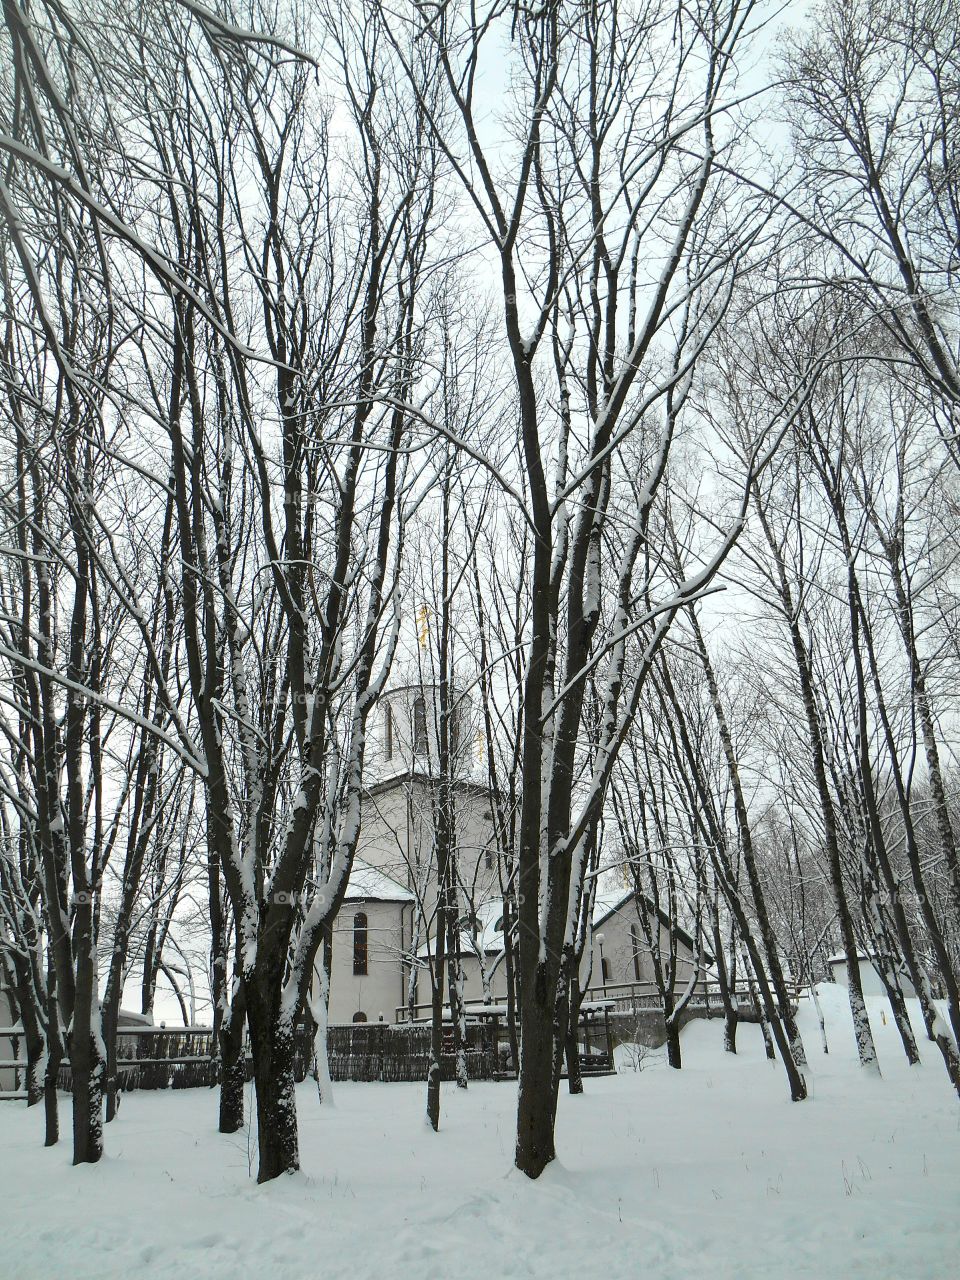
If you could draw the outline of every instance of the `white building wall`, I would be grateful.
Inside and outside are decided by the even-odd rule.
[[[879,974],[870,958],[862,956],[859,961],[859,970],[864,996],[886,996],[886,992]],[[829,961],[833,981],[845,987],[849,986],[847,966],[845,958],[834,958]],[[901,976],[901,984],[906,998],[916,998],[916,993],[912,984],[908,978]]]
[[[336,918],[333,933],[329,1019],[331,1024],[352,1022],[357,1012],[363,1012],[369,1022],[378,1021],[381,1013],[385,1022],[396,1022],[396,1007],[404,1002],[401,955],[404,942],[404,915],[409,916],[410,908],[395,902],[345,902]],[[354,918],[359,911],[367,915],[367,974],[354,974]]]
[[[422,777],[406,777],[387,788],[375,788],[363,800],[361,830],[357,855],[413,893],[418,901],[419,937],[433,936],[437,899],[437,878],[434,832],[434,814],[430,780]],[[460,786],[454,796],[455,847],[460,887],[460,907],[465,914],[500,896],[492,813],[489,799],[479,787]]]
[[[590,985],[595,988],[602,986],[601,955],[607,962],[609,984],[644,982],[655,986],[654,967],[634,900],[632,898],[595,928]],[[690,947],[678,939],[677,946],[677,975],[675,990],[679,995],[686,988],[695,966],[695,958]],[[653,937],[659,936],[659,945],[665,966],[669,956],[670,936],[667,928],[656,920]],[[634,960],[634,939],[631,933],[631,927],[636,928],[636,936],[639,946],[636,966]],[[597,934],[603,934],[602,945],[597,942]],[[586,955],[583,964],[590,963]]]

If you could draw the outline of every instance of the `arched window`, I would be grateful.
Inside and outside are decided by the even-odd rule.
[[[368,971],[368,926],[367,917],[364,912],[357,912],[354,917],[353,926],[353,971],[356,976],[366,975]]]
[[[386,760],[391,760],[393,755],[393,716],[391,704],[388,703],[385,707],[384,724],[384,755]]]
[[[631,924],[630,930],[631,934],[634,974],[637,981],[641,981],[640,946],[640,939],[638,929],[636,924]]]
[[[359,1009],[352,1017],[352,1022],[356,1024],[365,1023],[368,1021],[366,1013]]]
[[[415,755],[420,756],[427,754],[427,725],[426,704],[423,695],[418,695],[414,700],[412,709],[413,727],[413,750]]]

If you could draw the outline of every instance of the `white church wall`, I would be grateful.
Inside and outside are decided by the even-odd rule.
[[[352,1022],[358,1012],[365,1013],[367,1021],[376,1022],[382,1013],[385,1022],[396,1022],[396,1007],[404,1001],[401,955],[404,943],[404,911],[409,917],[409,909],[396,902],[345,902],[335,922],[333,933],[329,1020],[332,1024]],[[367,916],[367,973],[354,973],[354,920],[359,911]]]

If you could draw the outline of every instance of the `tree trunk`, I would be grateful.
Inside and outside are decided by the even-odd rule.
[[[825,1056],[829,1054],[829,1048],[825,1024],[825,1018],[822,1007],[816,992],[816,986],[811,973],[809,988],[817,1017],[820,1030],[822,1050]]]
[[[696,754],[684,718],[681,704],[673,688],[668,669],[664,663],[662,675],[665,687],[669,694],[669,704],[675,711],[679,734],[690,769],[691,778],[701,803],[700,829],[711,845],[714,870],[717,883],[722,889],[740,935],[751,994],[760,1015],[769,1057],[775,1057],[770,1036],[771,1027],[781,1054],[793,1101],[805,1101],[807,1094],[806,1083],[798,1062],[805,1062],[801,1043],[799,1058],[795,1057],[791,1043],[783,1029],[783,1018],[778,1015],[760,951],[746,913],[728,852],[723,828],[717,821],[698,767]],[[729,1004],[735,1005],[735,999],[731,1001],[725,974],[721,974],[721,992],[727,1017]],[[719,967],[722,971],[723,948],[719,933],[718,910],[714,904]],[[749,824],[745,822],[740,831],[742,844],[749,843]],[[757,988],[762,1006],[760,1011],[757,1000]],[[775,939],[772,951],[776,959]]]
[[[427,1116],[429,1124],[435,1132],[439,1130],[441,1095],[441,1066],[443,1041],[442,1024],[442,988],[439,981],[435,981],[432,989],[431,1058],[427,1080]]]
[[[466,1051],[466,1024],[463,991],[464,982],[462,960],[460,956],[459,913],[458,909],[448,913],[448,975],[447,979],[455,1060],[455,1082],[458,1089],[468,1089]]]
[[[59,1126],[57,1081],[64,1048],[60,1023],[59,1002],[57,997],[55,972],[52,962],[48,968],[47,1031],[47,1052],[43,1086],[45,1125],[45,1147],[57,1145],[59,1139]]]
[[[739,1022],[739,1012],[731,1006],[725,1010],[724,1027],[724,1051],[735,1055],[737,1051],[737,1034]]]
[[[724,944],[719,922],[719,914],[715,903],[714,906],[713,930],[718,984],[724,1012],[724,1051],[736,1055],[736,1042],[739,1017],[739,1010],[735,996],[731,991],[731,982],[724,954]],[[731,951],[731,965],[735,964],[735,956]],[[732,980],[735,981],[735,969]]]
[[[70,1044],[73,1108],[74,1165],[85,1163],[98,1163],[103,1153],[103,1089],[106,1067],[101,1041],[92,1030],[76,1029],[71,1037]]]
[[[960,999],[950,956],[926,887],[907,790],[902,775],[895,742],[881,683],[872,632],[867,619],[863,618],[862,625],[878,712],[890,761],[892,777],[904,825],[904,847],[927,932],[947,988],[949,1012],[956,1036],[960,1027]],[[890,900],[896,932],[912,984],[919,1000],[928,1037],[938,1045],[949,1077],[960,1094],[960,1061],[955,1040],[936,1010],[927,974],[916,952],[903,904],[899,881],[893,872],[872,788],[868,813],[873,833],[873,841],[885,888]]]
[[[246,1080],[244,1036],[245,1024],[245,1002],[243,984],[238,984],[231,1006],[221,1019],[218,1038],[220,1066],[219,1132],[229,1134],[241,1131],[244,1124],[244,1092]]]
[[[103,1153],[103,1096],[106,1068],[96,981],[96,956],[93,940],[93,907],[88,903],[77,905],[75,922],[76,968],[76,989],[69,1045],[73,1101],[73,1164],[98,1163]]]
[[[776,1057],[775,1045],[771,1032],[771,1025],[763,1009],[758,1006],[758,1016],[764,1042],[766,1059],[770,1061],[775,1061]]]
[[[834,805],[827,779],[825,748],[815,682],[805,641],[801,632],[782,554],[771,531],[762,504],[757,500],[758,517],[777,571],[779,595],[792,646],[806,721],[815,783],[823,820],[827,859],[830,870],[848,973],[848,993],[859,1060],[864,1068],[879,1075],[880,1069],[861,985],[855,932],[845,889]]]
[[[766,967],[777,1002],[780,1018],[785,1028],[792,1058],[799,1073],[803,1075],[808,1065],[804,1046],[792,1010],[781,963],[775,931],[770,920],[765,893],[756,860],[746,800],[741,781],[737,754],[713,665],[695,611],[690,609],[691,624],[695,642],[704,670],[715,714],[732,790],[737,827],[765,954]]]
[[[333,1085],[329,1067],[328,1042],[330,974],[332,966],[332,924],[328,922],[324,927],[320,969],[321,989],[317,997],[310,1000],[310,1010],[315,1024],[314,1049],[314,1061],[319,1100],[321,1104],[333,1105]]]
[[[665,1019],[666,1042],[668,1066],[679,1071],[682,1066],[682,1059],[680,1041],[680,1029],[679,1022],[671,1015]]]
[[[565,1040],[565,1048],[568,1082],[568,1090],[571,1095],[578,1095],[584,1093],[578,1038],[578,1031],[580,1019],[581,994],[578,981],[575,976],[570,983],[569,1009]]]
[[[118,1073],[117,1034],[119,1010],[119,987],[115,992],[112,986],[109,996],[104,1002],[102,1012],[102,1019],[103,1036],[106,1054],[105,1067],[105,1084],[106,1120],[109,1124],[116,1116],[118,1108]]]
[[[890,1003],[894,1021],[898,1031],[908,1063],[912,1066],[920,1064],[921,1060],[916,1040],[910,1021],[901,985],[895,972],[888,970],[885,960],[878,956],[877,968]]]
[[[299,1169],[298,1131],[295,1098],[293,1016],[282,1006],[280,981],[267,981],[267,974],[257,982],[245,979],[246,1009],[252,1050],[257,1111],[258,1165],[257,1182],[262,1183]]]
[[[503,918],[504,957],[506,984],[506,1019],[512,1069],[519,1077],[519,1039],[516,1014],[517,976],[516,953],[513,943],[513,923],[512,900],[508,891],[503,898],[504,913]]]
[[[427,1115],[428,1121],[435,1132],[439,1130],[441,1098],[441,1068],[443,1041],[443,991],[444,957],[446,930],[441,921],[441,927],[437,929],[436,950],[431,991],[432,1007],[431,1032],[431,1059],[427,1081]]]
[[[20,1018],[24,1027],[24,1038],[26,1053],[26,1087],[28,1108],[39,1104],[44,1095],[44,1072],[47,1053],[47,1040],[34,1003],[28,999],[18,999]]]
[[[44,1080],[47,1057],[46,1042],[42,1036],[38,1042],[26,1037],[27,1061],[26,1081],[27,1091],[27,1106],[31,1107],[39,1104],[44,1097]]]
[[[537,977],[541,979],[534,991],[526,991],[522,998],[523,1015],[520,1025],[521,1068],[518,1098],[517,1125],[516,1166],[529,1177],[537,1178],[555,1157],[554,1126],[556,1107],[554,1059],[554,993],[545,991],[542,967],[538,967]]]

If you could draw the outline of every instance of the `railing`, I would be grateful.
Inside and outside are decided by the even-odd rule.
[[[18,1024],[6,1027],[0,1027],[0,1101],[23,1099],[28,1096],[25,1088],[27,1063],[25,1058],[20,1056],[23,1045],[24,1030],[22,1025]],[[12,1083],[12,1088],[5,1087],[7,1083]]]
[[[497,1001],[490,1004],[475,1002],[465,1002],[464,1011],[467,1021],[489,1020],[506,1017],[506,1003]],[[418,1004],[397,1006],[395,1012],[397,1024],[420,1024],[432,1020],[432,1002]],[[442,1018],[445,1023],[453,1021],[449,1004],[444,1004],[442,1010]]]
[[[584,1001],[597,1000],[612,1001],[615,1013],[663,1012],[662,994],[653,982],[608,983],[589,988],[584,997]],[[724,1011],[723,1000],[717,985],[699,983],[687,1004],[687,1008],[710,1013]],[[752,1012],[755,1006],[755,998],[748,983],[738,983],[731,992],[739,1012]],[[788,982],[786,988],[791,1005],[795,1006],[806,987],[800,983]],[[678,983],[675,989],[675,998],[680,1000],[686,988]]]
[[[659,988],[652,981],[609,982],[589,987],[583,998],[584,1003],[607,1003],[611,1012],[624,1013],[647,1011],[663,1012],[663,1001]],[[701,982],[697,986],[686,1007],[709,1012],[723,1012],[723,1002],[718,986]],[[501,1018],[506,1017],[506,1006],[501,1000],[491,1005],[469,1001],[464,1008],[467,1021]],[[397,1023],[422,1023],[432,1017],[432,1003],[396,1006],[396,1019]],[[732,993],[740,1013],[753,1011],[755,1001],[748,983],[737,983]],[[793,1006],[807,988],[803,983],[787,982],[786,987],[789,1000]],[[678,983],[675,989],[675,998],[680,1000],[686,988],[684,984]],[[443,1021],[451,1020],[450,1006],[446,1003],[443,1007]]]

